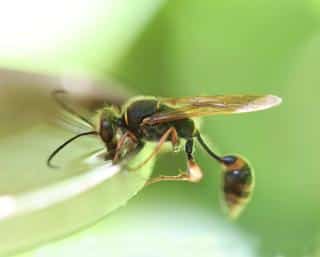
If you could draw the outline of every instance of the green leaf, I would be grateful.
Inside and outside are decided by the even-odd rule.
[[[152,171],[153,161],[146,165],[139,171],[129,172],[123,167],[112,165],[101,158],[101,152],[90,154],[86,157],[77,158],[68,161],[62,169],[50,169],[45,167],[46,152],[44,148],[58,139],[63,140],[60,136],[52,137],[54,131],[48,127],[41,126],[8,138],[1,142],[0,151],[3,158],[8,161],[2,161],[2,165],[0,186],[1,190],[0,201],[0,255],[9,253],[68,234],[95,222],[119,207],[123,205],[139,191],[143,188]],[[96,146],[96,141],[85,141],[82,145],[75,146],[77,152],[83,151]],[[150,149],[148,146],[128,163],[140,162]],[[19,146],[23,140],[24,148]]]
[[[85,137],[64,149],[54,161],[62,168],[58,169],[50,169],[46,164],[46,160],[52,151],[59,145],[74,134],[60,127],[51,124],[57,113],[57,109],[53,105],[52,99],[46,90],[51,91],[49,87],[44,90],[34,87],[29,87],[24,86],[2,86],[0,93],[0,117],[2,124],[0,131],[0,236],[0,255],[17,252],[50,240],[67,235],[75,231],[92,224],[126,203],[132,197],[143,188],[152,171],[153,161],[151,161],[138,171],[128,172],[126,166],[133,166],[142,161],[151,150],[151,146],[147,146],[127,163],[122,166],[115,166],[103,159],[105,148],[101,141],[98,137]],[[35,81],[29,80],[32,86],[37,80],[49,83],[55,82],[51,77],[31,76]],[[9,80],[16,85],[21,73],[16,73],[15,80]]]

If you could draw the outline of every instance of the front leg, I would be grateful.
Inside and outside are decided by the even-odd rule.
[[[120,160],[121,149],[126,142],[127,139],[130,139],[132,142],[137,144],[138,143],[138,139],[136,137],[131,131],[127,130],[121,137],[118,142],[116,146],[115,153],[113,159],[113,163],[115,163]]]

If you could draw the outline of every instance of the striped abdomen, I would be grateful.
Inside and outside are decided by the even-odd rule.
[[[223,158],[225,166],[225,170],[223,174],[223,185],[224,199],[226,203],[231,217],[236,217],[240,212],[249,200],[253,189],[254,182],[254,178],[251,169],[246,161],[241,158],[237,156],[227,156]]]

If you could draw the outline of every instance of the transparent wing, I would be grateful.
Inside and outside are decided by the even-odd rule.
[[[75,102],[66,91],[62,90],[54,90],[51,95],[56,102],[61,108],[60,112],[56,120],[57,123],[75,132],[80,133],[81,131],[94,129],[94,125],[93,122],[92,117],[94,117],[94,112],[89,110],[89,108],[85,108],[78,103]]]
[[[160,99],[160,104],[164,104],[172,107],[172,109],[159,112],[143,120],[143,124],[152,125],[192,117],[196,117],[208,115],[229,114],[250,112],[264,110],[275,106],[281,104],[281,98],[273,95],[234,95],[226,96],[218,95],[216,96],[185,97],[183,98],[166,98]]]
[[[59,112],[57,114],[55,118],[56,123],[75,132],[79,133],[88,130],[96,129],[97,120],[99,111],[106,106],[112,105],[114,106],[118,106],[124,102],[121,98],[119,101],[119,98],[111,99],[110,96],[105,95],[103,91],[99,94],[95,95],[92,93],[83,97],[72,94],[67,91],[60,89],[58,89],[51,92],[51,98],[55,101],[59,108]]]

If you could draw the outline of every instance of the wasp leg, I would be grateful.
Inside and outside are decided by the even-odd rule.
[[[170,127],[162,136],[159,141],[157,145],[154,149],[152,153],[142,162],[135,167],[131,168],[129,168],[129,170],[134,171],[141,168],[142,167],[155,156],[160,152],[161,148],[166,141],[169,137],[171,134],[171,140],[173,145],[178,143],[178,137],[176,129],[174,127]]]
[[[146,186],[163,181],[189,181],[189,178],[187,173],[181,172],[180,174],[173,176],[171,176],[161,175],[155,178],[152,178],[147,181],[145,185]]]
[[[201,169],[195,161],[193,155],[193,151],[194,143],[193,139],[188,139],[185,146],[185,151],[187,155],[187,163],[189,179],[188,181],[191,182],[196,183],[200,181],[202,179],[203,175]]]
[[[138,141],[136,137],[131,131],[127,130],[121,137],[117,144],[115,152],[113,159],[113,163],[115,163],[119,160],[119,156],[121,152],[121,149],[124,144],[125,143],[127,138],[131,139],[133,143],[138,143]]]
[[[179,174],[175,176],[164,176],[162,175],[158,177],[150,179],[146,184],[147,185],[153,184],[162,181],[186,181],[190,182],[195,183],[199,182],[202,178],[203,176],[202,172],[200,168],[194,160],[192,152],[193,152],[193,147],[194,143],[192,138],[186,142],[185,149],[185,151],[187,155],[187,164],[188,168],[187,172],[182,172]]]
[[[171,141],[174,153],[175,151],[176,153],[179,149],[180,142],[177,132],[175,128],[173,128],[171,134]]]

